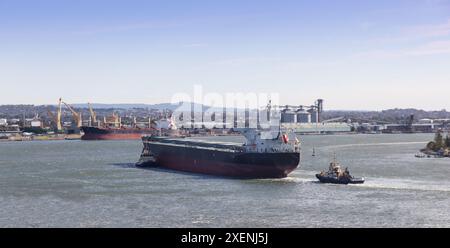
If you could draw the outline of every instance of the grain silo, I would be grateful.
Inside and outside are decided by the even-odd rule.
[[[305,110],[303,109],[299,109],[296,113],[296,122],[299,123],[311,123],[311,114]]]

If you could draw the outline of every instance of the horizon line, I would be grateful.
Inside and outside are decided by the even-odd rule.
[[[323,112],[339,111],[356,112],[379,112],[389,110],[396,110],[394,109],[403,110],[414,110],[430,112],[441,112],[443,111],[448,112],[446,108],[438,109],[427,109],[412,107],[390,107],[392,108],[378,109],[380,110],[368,109],[327,109]],[[95,104],[100,105],[156,105],[160,105],[164,104],[173,105],[177,105],[177,103],[164,102],[156,103],[110,103],[92,102],[88,103],[93,105]],[[49,103],[44,104],[22,103],[16,103],[14,104],[0,104],[0,106],[18,106],[22,105],[29,106],[34,106],[38,107],[41,106],[57,106],[57,104],[47,104]],[[73,103],[69,105],[87,105],[87,103]],[[204,105],[204,104],[194,102],[194,104],[199,104]],[[283,104],[278,106],[284,106]],[[209,107],[215,107],[211,106],[206,106]]]

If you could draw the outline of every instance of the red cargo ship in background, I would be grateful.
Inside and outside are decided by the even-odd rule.
[[[83,126],[80,128],[84,133],[81,138],[83,140],[139,140],[144,135],[149,135],[153,134],[157,132],[157,128],[147,128],[129,127],[113,128],[95,127]]]
[[[172,121],[169,119],[163,119],[155,122],[153,121],[149,122],[145,127],[140,127],[136,124],[132,127],[127,127],[122,125],[120,117],[114,115],[108,119],[105,118],[104,123],[102,127],[90,126],[83,126],[79,129],[84,133],[81,137],[82,140],[140,140],[142,136],[149,135],[153,135],[160,134],[162,130],[167,131],[175,130],[176,128]]]

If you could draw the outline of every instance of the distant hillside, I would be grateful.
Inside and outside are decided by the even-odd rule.
[[[134,109],[132,108],[156,109],[161,110],[166,109],[173,110],[180,105],[168,103],[152,104],[111,104],[95,103],[91,103],[92,108],[97,109]],[[88,108],[88,104],[72,104],[73,107],[78,108]]]
[[[445,110],[435,111],[428,111],[416,109],[388,109],[390,110],[376,111],[327,110],[322,113],[322,120],[331,119],[341,117],[355,121],[362,122],[371,122],[380,121],[392,123],[404,123],[410,115],[414,115],[415,120],[428,118],[433,119],[450,119],[450,112]],[[165,103],[155,104],[105,104],[93,103],[92,106],[99,115],[110,115],[113,111],[118,113],[123,116],[148,116],[148,114],[155,111],[166,110],[172,111],[179,107],[182,103],[176,104]],[[43,116],[47,116],[47,110],[56,111],[56,105],[0,105],[0,118],[20,118],[24,116],[28,117],[32,117],[36,114]],[[81,110],[84,114],[89,115],[87,104],[73,104],[74,108]],[[189,111],[190,105],[189,103],[186,107],[181,109],[184,111]],[[201,109],[203,105],[199,104],[195,104],[195,109]],[[70,113],[65,107],[63,111],[70,115]],[[221,109],[213,109],[216,111],[221,111]],[[233,111],[231,108],[227,111]]]
[[[344,117],[346,119],[366,121],[382,121],[396,123],[400,123],[405,121],[410,115],[414,115],[415,120],[430,118],[428,119],[446,119],[450,118],[450,112],[445,110],[435,111],[429,111],[414,109],[388,109],[390,110],[376,111],[343,111],[337,110],[327,111],[323,112],[322,116],[324,120],[329,119],[340,117]]]

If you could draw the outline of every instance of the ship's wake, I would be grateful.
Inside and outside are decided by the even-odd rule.
[[[281,183],[295,183],[302,184],[311,183],[315,183],[315,180],[310,178],[302,178],[294,176],[289,176],[289,177],[277,179],[258,179],[258,181],[266,182]]]
[[[323,146],[323,148],[344,148],[350,147],[369,146],[386,146],[403,145],[420,144],[424,144],[424,142],[385,142],[381,143],[359,143],[349,144],[337,145]]]
[[[368,178],[364,184],[354,185],[349,185],[353,187],[370,188],[384,189],[407,190],[430,191],[450,192],[450,184],[445,182],[438,183],[426,181],[407,179],[399,179],[377,178]]]
[[[412,179],[381,178],[375,177],[368,177],[370,178],[365,178],[366,180],[364,184],[352,184],[346,185],[350,187],[381,189],[404,190],[431,191],[450,192],[450,182],[435,182]],[[303,171],[299,173],[292,174],[288,177],[281,179],[261,179],[264,181],[278,183],[286,183],[309,184],[321,184],[315,177],[315,173],[310,171]],[[331,183],[326,185],[332,185]]]

